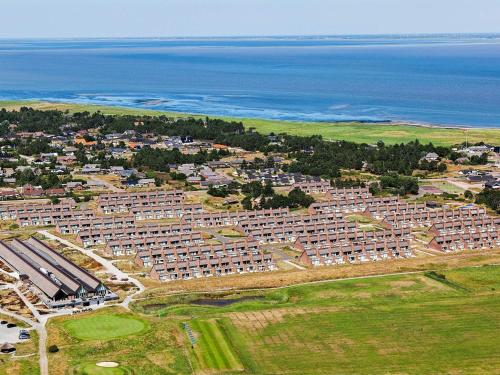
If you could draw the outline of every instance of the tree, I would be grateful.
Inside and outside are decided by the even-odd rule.
[[[438,164],[437,168],[438,172],[443,173],[447,170],[447,165],[445,163],[442,163]]]
[[[164,181],[163,179],[157,176],[155,177],[154,178],[155,182],[155,186],[157,187],[161,187],[163,185]]]
[[[241,189],[243,193],[244,194],[251,197],[255,199],[256,198],[260,197],[262,195],[263,191],[262,183],[259,181],[253,181],[251,182],[243,185]]]
[[[288,195],[289,200],[294,204],[304,207],[309,207],[315,201],[313,197],[309,195],[308,195],[301,190],[297,188],[294,188]]]
[[[409,194],[418,194],[419,188],[417,179],[412,177],[402,176],[394,174],[387,175],[381,176],[380,181],[381,188],[389,191],[394,194],[404,195]]]
[[[127,177],[126,181],[127,183],[132,184],[136,183],[139,179],[133,172],[131,175]]]
[[[78,150],[73,154],[75,154],[76,160],[79,164],[83,165],[84,164],[88,164],[89,161],[86,155],[86,153],[82,145],[79,145]]]
[[[295,208],[300,206],[303,207],[307,207],[314,202],[314,198],[306,194],[302,190],[295,188],[287,196],[279,194],[274,194],[270,197],[262,197],[261,202],[261,208],[265,209],[274,208],[286,208],[284,207]]]
[[[488,154],[486,153],[484,153],[480,156],[474,155],[470,157],[470,159],[469,164],[474,165],[484,165],[488,163]]]
[[[500,190],[494,189],[484,189],[483,191],[476,195],[476,199],[475,202],[479,204],[484,204],[494,210],[498,213],[500,213]]]
[[[470,199],[469,200],[474,198],[474,197],[473,193],[469,190],[467,190],[464,192],[464,196],[466,199]]]
[[[222,197],[224,198],[228,196],[229,194],[229,192],[227,188],[225,187],[221,187],[217,188],[210,185],[208,190],[207,193],[208,194],[215,197]]]
[[[184,173],[178,173],[174,171],[170,171],[169,173],[171,178],[174,180],[180,181],[184,181],[188,178],[187,177]]]
[[[50,197],[51,203],[54,204],[58,204],[60,203],[60,199],[57,197]]]
[[[269,197],[273,195],[274,194],[274,190],[272,186],[272,182],[268,180],[265,184],[262,192],[262,196],[267,197]]]
[[[241,202],[242,206],[245,210],[252,210],[253,208],[252,200],[250,196],[246,196]]]
[[[380,190],[380,186],[378,182],[374,182],[369,185],[369,191],[372,195],[376,195],[380,193],[381,189]]]

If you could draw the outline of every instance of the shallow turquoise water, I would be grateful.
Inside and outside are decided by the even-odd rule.
[[[265,38],[255,39],[141,39],[103,40],[0,40],[0,99],[45,99],[70,102],[115,105],[217,115],[315,121],[358,120],[372,121],[399,120],[438,124],[492,127],[500,126],[500,38],[489,36],[394,37]]]

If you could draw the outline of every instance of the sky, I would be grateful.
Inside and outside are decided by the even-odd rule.
[[[19,38],[130,37],[220,36],[328,35],[345,34],[373,34],[458,33],[486,33],[500,32],[500,0],[0,0],[0,38]]]

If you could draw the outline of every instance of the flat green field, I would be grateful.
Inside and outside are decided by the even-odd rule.
[[[175,296],[165,300],[164,307],[150,313],[158,313],[168,319],[180,319],[189,322],[197,338],[197,343],[189,351],[195,372],[237,373],[234,363],[241,363],[244,368],[243,373],[256,374],[471,374],[496,373],[500,367],[500,339],[498,335],[500,327],[500,268],[496,266],[445,271],[445,279],[429,277],[424,274],[415,274],[348,280],[287,288],[262,294],[263,300],[247,301],[224,307],[193,306],[186,303],[176,304],[181,298]]]
[[[177,325],[177,321],[140,316],[117,308],[110,307],[92,313],[75,316],[67,316],[49,320],[48,328],[48,345],[57,345],[60,351],[56,353],[49,353],[49,366],[51,375],[119,375],[123,374],[148,375],[183,374],[190,373],[190,367],[185,353],[183,336]],[[95,365],[99,362],[117,362],[120,366],[116,368],[103,368]],[[109,332],[110,328],[118,333]],[[91,327],[95,322],[97,327]]]
[[[306,136],[315,135],[321,135],[326,139],[336,139],[372,143],[382,140],[387,143],[395,143],[406,142],[418,139],[423,143],[432,142],[437,145],[452,145],[466,141],[463,129],[415,126],[406,124],[375,124],[353,123],[323,123],[279,121],[244,118],[240,119],[217,116],[224,119],[242,121],[247,128],[254,127],[257,131],[267,134],[272,132]],[[91,112],[99,110],[107,114],[154,115],[191,116],[185,114],[139,109],[90,105],[38,102],[2,101],[0,106],[12,110],[17,109],[23,105],[41,109],[52,109],[67,110],[71,112],[82,111],[87,111]],[[500,144],[500,129],[469,129],[467,133],[468,142],[476,142],[483,141],[495,144]],[[205,117],[197,115],[193,117]]]
[[[70,335],[76,338],[84,340],[106,340],[136,334],[147,329],[149,325],[145,321],[130,317],[114,314],[107,315],[100,315],[84,317],[84,318],[76,320],[69,320],[65,321],[64,326]]]
[[[303,285],[267,291],[229,292],[208,295],[192,294],[159,297],[135,301],[132,312],[109,308],[80,316],[55,318],[49,322],[49,345],[56,344],[61,351],[49,355],[50,374],[260,374],[497,374],[500,367],[500,266],[481,266],[438,271],[434,273],[417,273],[352,279]],[[127,330],[117,335],[109,335],[107,327],[115,327],[116,317],[147,323],[145,328],[126,322]],[[94,366],[99,361],[116,361],[120,366],[113,370]],[[188,323],[194,338],[193,346],[183,326]],[[206,306],[207,300],[214,302],[218,306]],[[81,333],[93,329],[93,334]]]
[[[195,332],[198,332],[199,342],[194,345],[193,351],[195,355],[196,361],[202,371],[211,370],[228,371],[226,370],[237,371],[241,371],[244,369],[237,357],[233,352],[228,342],[221,331],[220,326],[218,321],[194,320],[191,325]]]
[[[81,366],[72,369],[72,373],[76,375],[126,375],[134,373],[128,369],[120,367],[108,368],[104,367],[100,367],[94,364],[89,364]]]

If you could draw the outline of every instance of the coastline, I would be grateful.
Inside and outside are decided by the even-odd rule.
[[[322,122],[279,120],[196,114],[148,109],[125,106],[105,106],[94,104],[79,104],[50,101],[1,100],[0,107],[9,110],[16,110],[24,106],[45,110],[67,110],[71,112],[84,111],[94,112],[98,111],[112,115],[149,115],[153,116],[163,115],[175,117],[186,117],[203,118],[207,117],[218,118],[230,121],[242,121],[247,128],[252,128],[265,134],[274,133],[285,133],[305,136],[320,135],[327,139],[334,139],[358,142],[375,143],[379,140],[389,143],[397,143],[411,141],[417,139],[424,143],[432,142],[437,145],[451,145],[467,141],[472,143],[481,141],[500,145],[500,128],[459,126],[442,125],[404,121],[389,121],[385,122],[369,121],[350,121]]]

